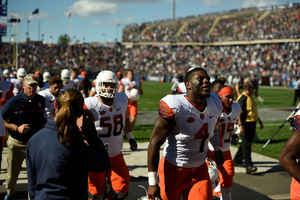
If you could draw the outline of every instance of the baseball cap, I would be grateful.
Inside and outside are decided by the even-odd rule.
[[[26,83],[30,85],[33,84],[38,84],[37,80],[35,79],[37,79],[35,75],[33,74],[27,74],[24,78],[23,83]]]

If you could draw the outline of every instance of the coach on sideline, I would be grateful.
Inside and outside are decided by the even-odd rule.
[[[2,110],[2,114],[4,121],[5,128],[9,131],[9,136],[7,142],[8,151],[7,156],[7,172],[6,187],[7,193],[5,199],[9,199],[14,194],[16,182],[19,174],[22,167],[22,163],[25,158],[25,154],[27,142],[31,137],[33,135],[42,128],[46,121],[44,117],[45,102],[45,98],[37,94],[36,93],[37,85],[38,83],[34,74],[27,74],[24,78],[23,85],[23,89],[20,93],[8,100]]]

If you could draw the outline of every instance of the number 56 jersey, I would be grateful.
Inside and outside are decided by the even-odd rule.
[[[205,109],[201,111],[197,109],[197,106],[190,102],[185,95],[168,95],[161,100],[159,106],[159,113],[162,118],[174,118],[176,124],[167,138],[164,150],[164,157],[172,164],[179,167],[184,167],[191,168],[200,166],[205,163],[209,139],[214,135],[214,131],[220,115],[222,111],[222,104],[220,98],[215,94],[211,93],[210,97],[206,99],[207,103]]]
[[[108,151],[109,157],[113,157],[120,154],[123,146],[123,137],[122,133],[125,125],[125,118],[127,110],[128,104],[128,99],[125,93],[118,93],[114,99],[112,105],[110,106],[104,104],[99,100],[97,96],[85,98],[85,105],[88,110],[92,111],[92,112],[96,118],[95,124],[98,135],[104,144],[108,146]]]

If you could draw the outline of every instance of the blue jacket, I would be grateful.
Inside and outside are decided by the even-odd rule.
[[[107,171],[110,167],[110,160],[101,140],[96,135],[92,135],[91,131],[86,131],[89,133],[84,133],[89,144],[84,143],[82,138],[76,139],[70,146],[66,147],[59,142],[57,135],[56,123],[51,119],[49,119],[44,129],[41,130],[34,135],[29,141],[27,145],[26,156],[26,160],[28,180],[28,188],[30,199],[49,200],[65,199],[63,200],[73,199],[75,200],[88,199],[87,190],[88,192],[88,171],[99,172]]]
[[[13,138],[25,143],[29,140],[30,137],[42,128],[46,122],[46,119],[44,118],[45,104],[45,99],[43,96],[36,94],[32,100],[29,99],[26,94],[22,90],[22,92],[8,100],[8,101],[5,105],[1,111],[2,113],[3,119],[19,126],[23,124],[29,124],[30,128],[31,128],[26,134],[22,134],[15,131],[10,130],[9,133]]]

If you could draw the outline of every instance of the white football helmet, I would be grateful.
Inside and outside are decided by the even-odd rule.
[[[43,73],[43,82],[48,82],[51,77],[51,74],[50,73],[46,71],[46,72]]]
[[[98,95],[107,98],[115,98],[116,95],[118,90],[118,79],[116,75],[116,74],[111,71],[107,70],[103,70],[105,71],[102,71],[98,74],[96,79],[95,81],[96,91]],[[106,88],[103,83],[113,83],[115,84],[115,88]]]
[[[216,162],[208,158],[207,160],[206,158],[206,165],[207,163],[209,175],[211,180],[213,189],[215,189],[219,183],[219,173]]]
[[[21,84],[22,82],[23,84],[23,80],[26,75],[27,75],[27,71],[23,68],[19,68],[17,71],[17,78]]]
[[[67,69],[63,69],[61,72],[61,78],[63,81],[67,79],[70,79],[70,71]]]
[[[8,69],[4,69],[3,71],[3,75],[7,77],[11,76],[10,75],[10,71]]]

